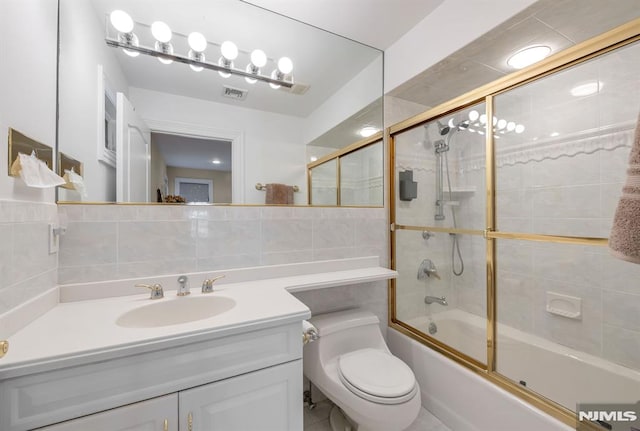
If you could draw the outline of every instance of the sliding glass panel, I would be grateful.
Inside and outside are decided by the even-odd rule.
[[[402,225],[475,229],[482,230],[486,228],[485,215],[485,138],[484,134],[485,104],[481,103],[452,113],[399,134],[395,136],[396,208],[396,223]]]
[[[497,226],[498,230],[586,237],[608,237],[615,203],[621,192],[640,103],[640,46],[636,43],[566,70],[496,96],[494,126],[496,152]]]
[[[486,274],[485,270],[486,250],[485,240],[481,236],[463,235],[453,235],[446,233],[424,234],[420,231],[406,230],[396,230],[396,257],[398,276],[396,283],[396,318],[441,342],[473,358],[482,363],[486,363]]]
[[[337,159],[333,159],[310,169],[311,181],[311,200],[310,204],[315,205],[337,205]]]
[[[640,266],[612,258],[604,247],[507,240],[498,240],[497,247],[498,272],[497,277],[497,371],[532,390],[573,410],[579,402],[605,403],[622,402],[634,403],[640,399],[640,285]]]
[[[340,158],[340,199],[341,206],[383,206],[383,143],[380,141],[347,154]]]

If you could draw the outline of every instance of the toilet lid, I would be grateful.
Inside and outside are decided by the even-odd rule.
[[[402,361],[389,353],[375,349],[368,348],[350,352],[340,356],[338,360],[339,375],[343,384],[358,396],[371,401],[386,404],[396,404],[404,402],[412,398],[418,390],[415,381],[415,377],[411,369]]]

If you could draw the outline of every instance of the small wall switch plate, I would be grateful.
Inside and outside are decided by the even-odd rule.
[[[50,224],[48,225],[49,237],[49,254],[54,254],[58,252],[59,250],[59,235],[54,232],[55,226],[54,224]]]

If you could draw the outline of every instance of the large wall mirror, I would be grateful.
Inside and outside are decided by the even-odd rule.
[[[383,52],[238,0],[87,0],[60,0],[59,111],[59,151],[82,164],[82,183],[75,189],[60,189],[58,202],[186,202],[237,204],[265,204],[265,188],[255,185],[274,183],[295,186],[294,204],[308,203],[307,165],[309,161],[363,139],[361,133],[382,129]],[[171,29],[170,35],[153,35],[152,23],[162,21]],[[109,14],[116,9],[126,12],[131,20],[113,24]],[[285,56],[292,61],[278,72],[278,61]],[[267,57],[252,59],[251,52],[260,48]],[[238,51],[226,49],[220,49],[225,41],[232,41]],[[200,32],[204,40],[190,42],[191,32]],[[234,73],[216,70],[216,66],[233,68]],[[258,73],[266,79],[253,80],[250,73]],[[168,55],[158,58],[158,50]],[[126,44],[137,49],[125,50]]]

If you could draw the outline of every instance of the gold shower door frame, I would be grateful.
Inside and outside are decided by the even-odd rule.
[[[398,230],[427,231],[482,236],[486,239],[486,273],[487,321],[486,343],[487,347],[487,362],[483,363],[414,328],[398,319],[396,315],[396,279],[389,281],[389,326],[426,345],[565,423],[574,427],[578,425],[575,412],[524,387],[496,371],[496,329],[497,325],[496,306],[496,239],[506,239],[595,246],[607,246],[608,238],[550,235],[516,232],[501,232],[496,230],[496,196],[495,147],[493,133],[486,133],[486,226],[485,230],[458,229],[429,226],[410,226],[396,224],[395,138],[398,134],[458,110],[484,102],[487,118],[494,118],[494,96],[584,62],[640,40],[640,18],[630,22],[556,54],[540,62],[471,91],[450,101],[387,128],[384,136],[388,142],[390,219],[390,260],[392,269],[396,269],[396,234]]]

